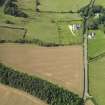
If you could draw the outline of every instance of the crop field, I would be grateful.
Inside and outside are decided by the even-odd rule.
[[[104,95],[105,89],[105,57],[102,58],[90,63],[89,66],[89,93],[93,96],[95,103],[97,103],[99,105],[105,105],[105,99],[104,101],[105,93]]]
[[[29,73],[29,74],[41,76],[42,78],[47,79],[68,89],[71,91],[73,91],[81,96],[82,96],[83,92],[83,85],[84,81],[83,70],[83,58],[82,47],[80,46],[57,47],[51,48],[41,47],[30,45],[18,45],[8,44],[10,45],[3,44],[5,45],[0,45],[0,61],[7,65],[12,67],[18,70],[18,69],[22,71],[23,72]]]
[[[80,9],[82,7],[89,3],[89,0],[73,0],[75,1],[71,0],[66,1],[64,0],[49,0],[51,1],[47,0],[39,0],[40,4],[40,9],[43,11],[58,11],[62,12],[63,11],[68,11],[66,12],[73,10],[71,11],[76,11]]]
[[[89,40],[88,43],[88,53],[90,58],[93,58],[105,52],[105,46],[104,48],[105,42],[105,36],[104,32],[103,32],[99,30],[95,31],[96,34],[95,39]]]
[[[12,88],[10,88],[6,86],[0,84],[0,104],[3,105],[27,105],[25,104],[30,105],[48,105],[38,99],[31,96],[26,93],[22,92]]]

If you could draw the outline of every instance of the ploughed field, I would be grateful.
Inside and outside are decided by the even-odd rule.
[[[21,72],[25,72],[30,74],[33,75],[41,76],[43,78],[60,85],[61,86],[70,90],[82,96],[83,92],[84,75],[83,70],[83,54],[82,47],[80,46],[75,46],[57,47],[50,47],[52,48],[33,46],[35,45],[28,45],[10,44],[1,44],[0,47],[0,62],[1,62],[11,67],[21,71]]]
[[[22,92],[12,88],[10,88],[0,84],[0,105],[48,105],[44,103],[38,99],[31,96],[26,93]]]

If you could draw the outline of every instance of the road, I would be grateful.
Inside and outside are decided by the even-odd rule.
[[[88,79],[89,81],[88,74],[89,76],[88,71],[88,35],[87,24],[89,18],[90,18],[89,14],[90,16],[89,11],[90,13],[90,8],[92,8],[94,6],[95,0],[91,0],[88,6],[87,13],[87,15],[88,16],[84,17],[84,33],[83,31],[84,39],[84,43],[83,47],[84,57],[84,96],[83,94],[84,100],[85,100],[90,97],[89,94],[89,82]]]

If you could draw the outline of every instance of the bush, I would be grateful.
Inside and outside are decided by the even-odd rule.
[[[0,0],[0,6],[2,6],[6,0]]]
[[[17,1],[15,0],[11,0],[6,6],[4,10],[4,13],[14,16],[27,18],[28,16],[28,15],[19,9],[15,2]]]
[[[2,64],[0,64],[0,82],[4,84],[18,89],[23,90],[28,93],[39,98],[44,101],[51,105],[83,105],[83,99],[82,99],[77,95],[64,89],[45,80],[43,80],[40,78],[32,76],[26,75],[28,74],[17,72],[19,71],[14,71],[13,69],[9,68]]]

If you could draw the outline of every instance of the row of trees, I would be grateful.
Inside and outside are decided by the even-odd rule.
[[[19,39],[14,41],[10,40],[7,40],[3,39],[5,40],[0,40],[0,43],[14,43],[27,44],[34,44],[45,47],[51,47],[64,46],[64,44],[60,44],[53,42],[45,42],[41,40],[37,39],[28,40],[26,39]]]
[[[34,76],[30,76],[24,73],[21,73],[5,66],[6,65],[0,64],[0,82],[4,84],[18,89],[23,90],[28,93],[39,98],[44,101],[51,105],[83,105],[83,99],[81,98],[77,95],[62,88],[47,81]]]
[[[87,16],[87,10],[88,10],[88,14],[90,17],[95,16],[95,14],[97,14],[97,13],[105,13],[105,8],[103,8],[102,6],[99,5],[95,5],[90,8],[88,8],[88,5],[87,5],[79,10],[78,10],[78,13],[80,13],[81,16],[84,17],[84,16]],[[88,9],[89,9],[89,10]]]
[[[88,29],[90,29],[95,30],[100,28],[100,24],[102,28],[103,27],[104,29],[105,25],[105,8],[99,5],[95,5],[91,7],[88,12],[90,12],[88,14],[90,18],[88,22]],[[88,5],[82,8],[78,11],[80,13],[81,17],[85,17],[87,14]]]

